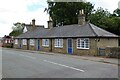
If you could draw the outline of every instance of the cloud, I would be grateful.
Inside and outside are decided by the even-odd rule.
[[[27,7],[29,11],[34,11],[38,10],[38,9],[43,7],[44,9],[44,6],[39,4],[32,4],[34,5],[30,5]]]
[[[43,0],[36,0],[35,2],[28,4],[27,9],[30,11],[34,11],[39,9],[40,8],[46,8],[47,6],[47,2]]]
[[[118,4],[119,0],[113,0],[115,1],[111,0],[86,0],[88,1],[94,4],[95,4],[95,9],[98,9],[96,8],[101,7],[105,9],[109,9],[107,10],[111,12],[111,13],[116,9],[118,8]]]
[[[0,36],[8,35],[12,30],[11,28],[13,25],[13,23],[20,22],[24,23],[28,23],[28,24],[30,23],[32,19],[36,19],[36,24],[39,25],[45,25],[46,28],[47,26],[48,14],[44,13],[44,8],[48,7],[47,6],[47,2],[46,1],[48,0],[2,0],[0,3]],[[86,0],[92,2],[94,5],[95,3],[95,8],[100,7],[106,8],[110,11],[112,12],[112,11],[118,7],[118,1],[120,0],[113,0],[115,1],[109,0]]]
[[[41,25],[45,25],[45,27],[47,26],[48,14],[44,13],[44,8],[48,7],[47,6],[47,2],[44,0],[2,0],[4,1],[0,2],[0,36],[8,35],[12,30],[11,28],[13,25],[13,23],[19,22],[24,23],[28,23],[28,24],[30,23],[32,19],[36,19],[36,24]],[[32,9],[33,7],[33,11]],[[31,8],[28,8],[29,7]]]

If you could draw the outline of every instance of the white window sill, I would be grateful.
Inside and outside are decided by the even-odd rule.
[[[64,48],[62,47],[56,47],[55,45],[55,48]]]
[[[33,46],[35,45],[31,45],[29,46]]]
[[[44,46],[46,45],[42,46],[43,47],[50,47],[48,46]]]
[[[76,49],[88,50],[90,48],[78,48]]]

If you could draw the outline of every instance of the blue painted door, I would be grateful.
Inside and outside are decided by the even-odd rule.
[[[37,43],[37,50],[40,50],[40,40],[38,38]]]
[[[72,39],[70,38],[68,39],[67,40],[67,50],[68,54],[72,54],[73,50],[72,43]]]

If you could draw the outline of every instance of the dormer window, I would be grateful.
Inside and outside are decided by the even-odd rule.
[[[26,25],[23,30],[23,33],[27,32],[27,30]]]

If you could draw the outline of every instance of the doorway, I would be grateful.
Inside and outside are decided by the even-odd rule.
[[[67,52],[68,54],[72,54],[73,52],[73,42],[72,38],[68,38],[67,41]]]

